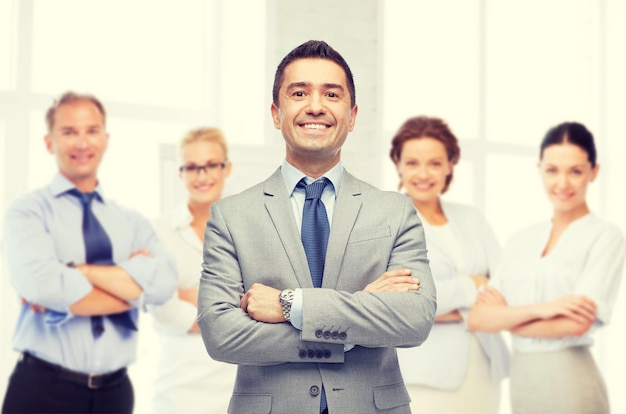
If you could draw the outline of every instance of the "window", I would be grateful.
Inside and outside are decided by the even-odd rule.
[[[16,25],[17,17],[17,2],[14,0],[0,0],[0,63],[0,90],[12,90],[15,86],[15,64],[17,51],[15,46],[17,37]]]
[[[584,123],[593,131],[597,131],[599,122],[600,74],[600,41],[599,10],[595,2],[588,0],[508,1],[486,0],[485,68],[486,136],[489,140],[537,147],[542,136],[549,127],[568,120],[574,120]]]
[[[184,2],[164,1],[82,0],[30,1],[0,0],[0,106],[7,102],[6,119],[0,118],[3,133],[23,136],[23,141],[0,142],[0,156],[7,147],[27,172],[17,180],[1,179],[11,197],[47,184],[57,169],[54,157],[47,153],[43,140],[46,130],[43,115],[54,99],[67,90],[93,94],[103,101],[108,113],[107,128],[111,138],[99,175],[108,196],[152,218],[161,213],[161,194],[173,194],[163,186],[177,185],[177,170],[164,171],[162,148],[173,148],[189,129],[205,126],[218,126],[223,130],[232,148],[231,155],[234,159],[240,152],[259,155],[257,148],[266,142],[270,81],[266,73],[266,0],[189,0]],[[146,367],[155,365],[157,337],[140,340],[139,353],[146,362],[134,368],[134,375],[140,375],[142,380],[136,382],[136,410],[142,412],[150,411],[152,377]],[[0,349],[9,358],[1,358],[0,390],[4,388],[14,359],[9,343],[15,320],[14,289],[2,284],[3,295],[12,296],[12,301],[2,301],[2,315],[7,314],[6,346]],[[149,318],[144,318],[144,334],[151,332]],[[247,109],[268,107],[267,113]],[[20,73],[19,88],[14,76]],[[169,172],[174,179],[162,179]],[[17,72],[18,50],[21,64]]]

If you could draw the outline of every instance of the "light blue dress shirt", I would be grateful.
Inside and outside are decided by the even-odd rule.
[[[79,270],[68,266],[69,263],[80,264],[85,263],[85,251],[82,229],[82,206],[77,198],[66,193],[75,186],[61,174],[57,174],[49,185],[25,195],[15,201],[6,211],[4,241],[7,267],[14,287],[20,297],[31,303],[46,307],[46,312],[33,312],[26,303],[22,306],[13,340],[14,349],[20,352],[26,351],[42,359],[76,371],[97,374],[110,372],[129,365],[135,360],[137,333],[114,325],[108,318],[104,318],[105,332],[96,340],[92,334],[90,317],[78,316],[69,313],[69,307],[89,293],[93,287]],[[159,242],[150,223],[137,212],[121,206],[105,197],[99,184],[96,189],[101,198],[95,198],[91,208],[111,239],[114,263],[126,270],[144,291],[138,301],[134,302],[133,317],[137,323],[138,309],[148,304],[161,304],[174,294],[176,287],[176,264]],[[129,255],[140,249],[148,249],[150,257],[139,255],[131,259]]]

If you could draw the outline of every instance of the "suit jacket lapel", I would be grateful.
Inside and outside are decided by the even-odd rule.
[[[279,168],[276,172],[265,181],[264,186],[265,206],[281,241],[292,267],[294,273],[299,282],[299,286],[304,288],[313,287],[309,269],[306,257],[289,197]]]
[[[362,191],[358,180],[346,171],[344,170],[342,182],[337,196],[330,234],[327,248],[324,273],[322,287],[332,288],[336,288],[343,259],[348,240],[357,218],[362,204],[361,197]]]

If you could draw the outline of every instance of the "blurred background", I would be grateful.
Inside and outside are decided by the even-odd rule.
[[[45,134],[44,113],[58,95],[68,90],[95,94],[107,106],[110,144],[99,174],[107,195],[151,218],[179,202],[183,192],[177,177],[176,143],[190,129],[202,126],[220,126],[229,141],[234,168],[224,195],[233,194],[267,177],[283,161],[284,145],[280,133],[274,129],[270,118],[271,88],[276,65],[290,49],[309,39],[325,40],[345,56],[354,74],[359,112],[356,125],[343,150],[343,163],[353,174],[387,190],[396,190],[398,179],[388,155],[392,135],[406,118],[420,114],[443,117],[459,137],[462,153],[447,199],[473,204],[483,210],[502,243],[516,230],[535,221],[548,219],[551,212],[536,170],[539,142],[548,128],[567,119],[586,123],[597,139],[601,171],[588,196],[592,211],[626,230],[626,198],[623,182],[626,172],[626,0],[321,0],[314,3],[301,0],[0,0],[0,207],[2,211],[17,196],[48,183],[57,168],[42,142]],[[626,293],[621,291],[611,324],[599,333],[593,350],[607,383],[614,413],[626,413],[626,396],[619,386],[626,381]],[[16,356],[10,345],[19,302],[0,257],[0,390],[2,396]],[[137,413],[150,413],[150,388],[159,344],[146,314],[142,324],[137,364],[132,367]],[[502,413],[508,413],[506,397]]]

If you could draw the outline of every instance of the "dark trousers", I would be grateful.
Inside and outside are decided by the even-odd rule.
[[[108,413],[131,414],[134,406],[134,393],[130,380],[126,374],[117,384],[92,390],[86,386],[60,378],[55,373],[37,366],[20,361],[16,366],[10,378],[2,409],[2,414],[27,413],[102,413]]]

